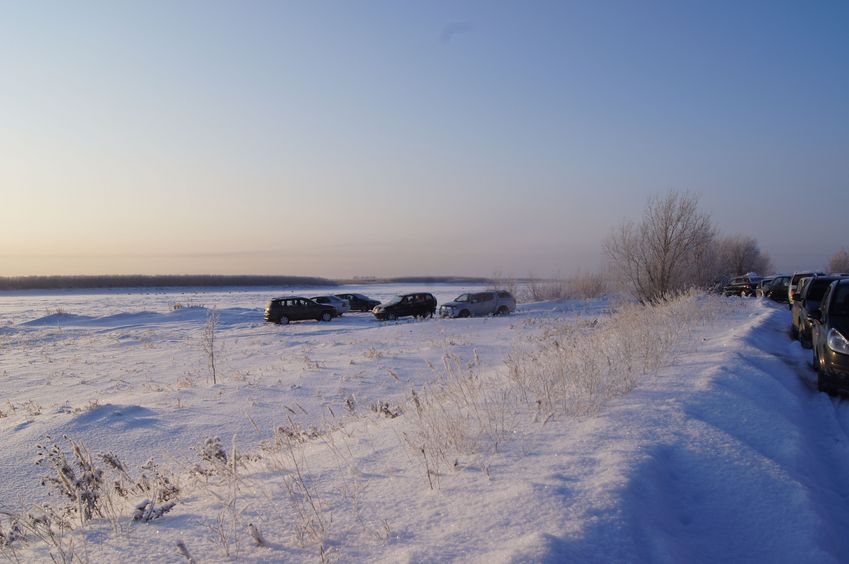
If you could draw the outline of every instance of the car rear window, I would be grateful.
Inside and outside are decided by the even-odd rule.
[[[832,281],[834,280],[830,279],[824,280],[814,279],[808,286],[806,298],[810,300],[821,300]]]
[[[831,315],[839,315],[844,316],[849,315],[849,285],[843,284],[839,284],[835,289],[831,302],[829,310]]]

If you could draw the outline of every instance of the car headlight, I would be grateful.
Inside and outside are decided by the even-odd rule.
[[[835,329],[830,329],[827,338],[827,344],[828,348],[835,352],[849,355],[849,341],[839,332]]]

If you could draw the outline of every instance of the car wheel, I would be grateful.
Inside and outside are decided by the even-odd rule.
[[[800,332],[800,343],[803,348],[808,349],[812,349],[812,339],[810,335],[806,332]]]
[[[290,321],[288,317],[284,315],[282,315],[278,321],[278,324],[286,325],[289,324],[289,320]]]
[[[796,340],[800,337],[799,336],[798,330],[795,325],[791,325],[790,335],[792,340]]]
[[[320,318],[319,321],[328,322],[332,320],[333,315],[329,312],[326,311],[322,313]]]
[[[815,372],[819,373],[820,371],[820,365],[818,351],[814,347],[812,354],[812,366]]]
[[[397,319],[397,314],[393,312],[391,312],[386,314],[386,319],[390,321],[393,321]]]
[[[469,311],[464,309],[459,313],[458,317],[462,318],[466,318],[470,317],[470,313]]]
[[[496,312],[496,315],[505,315],[509,314],[509,310],[507,306],[505,306],[501,305]]]

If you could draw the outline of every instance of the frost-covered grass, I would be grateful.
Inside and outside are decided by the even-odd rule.
[[[560,414],[585,415],[596,413],[605,402],[629,392],[646,377],[673,363],[676,355],[689,348],[694,331],[706,327],[719,315],[728,310],[728,302],[717,297],[691,292],[648,306],[622,302],[607,315],[571,320],[545,332],[535,343],[521,342],[507,360],[510,380],[517,386],[517,395],[537,407],[539,420],[545,421]]]

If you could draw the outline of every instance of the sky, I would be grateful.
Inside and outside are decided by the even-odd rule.
[[[848,2],[615,2],[482,2],[40,1],[0,2],[0,275],[63,274],[275,274],[337,276],[458,275],[557,276],[603,268],[602,239],[625,218],[639,218],[648,197],[674,190],[696,194],[722,233],[754,236],[780,270],[823,266],[834,252],[849,245],[849,16]]]

